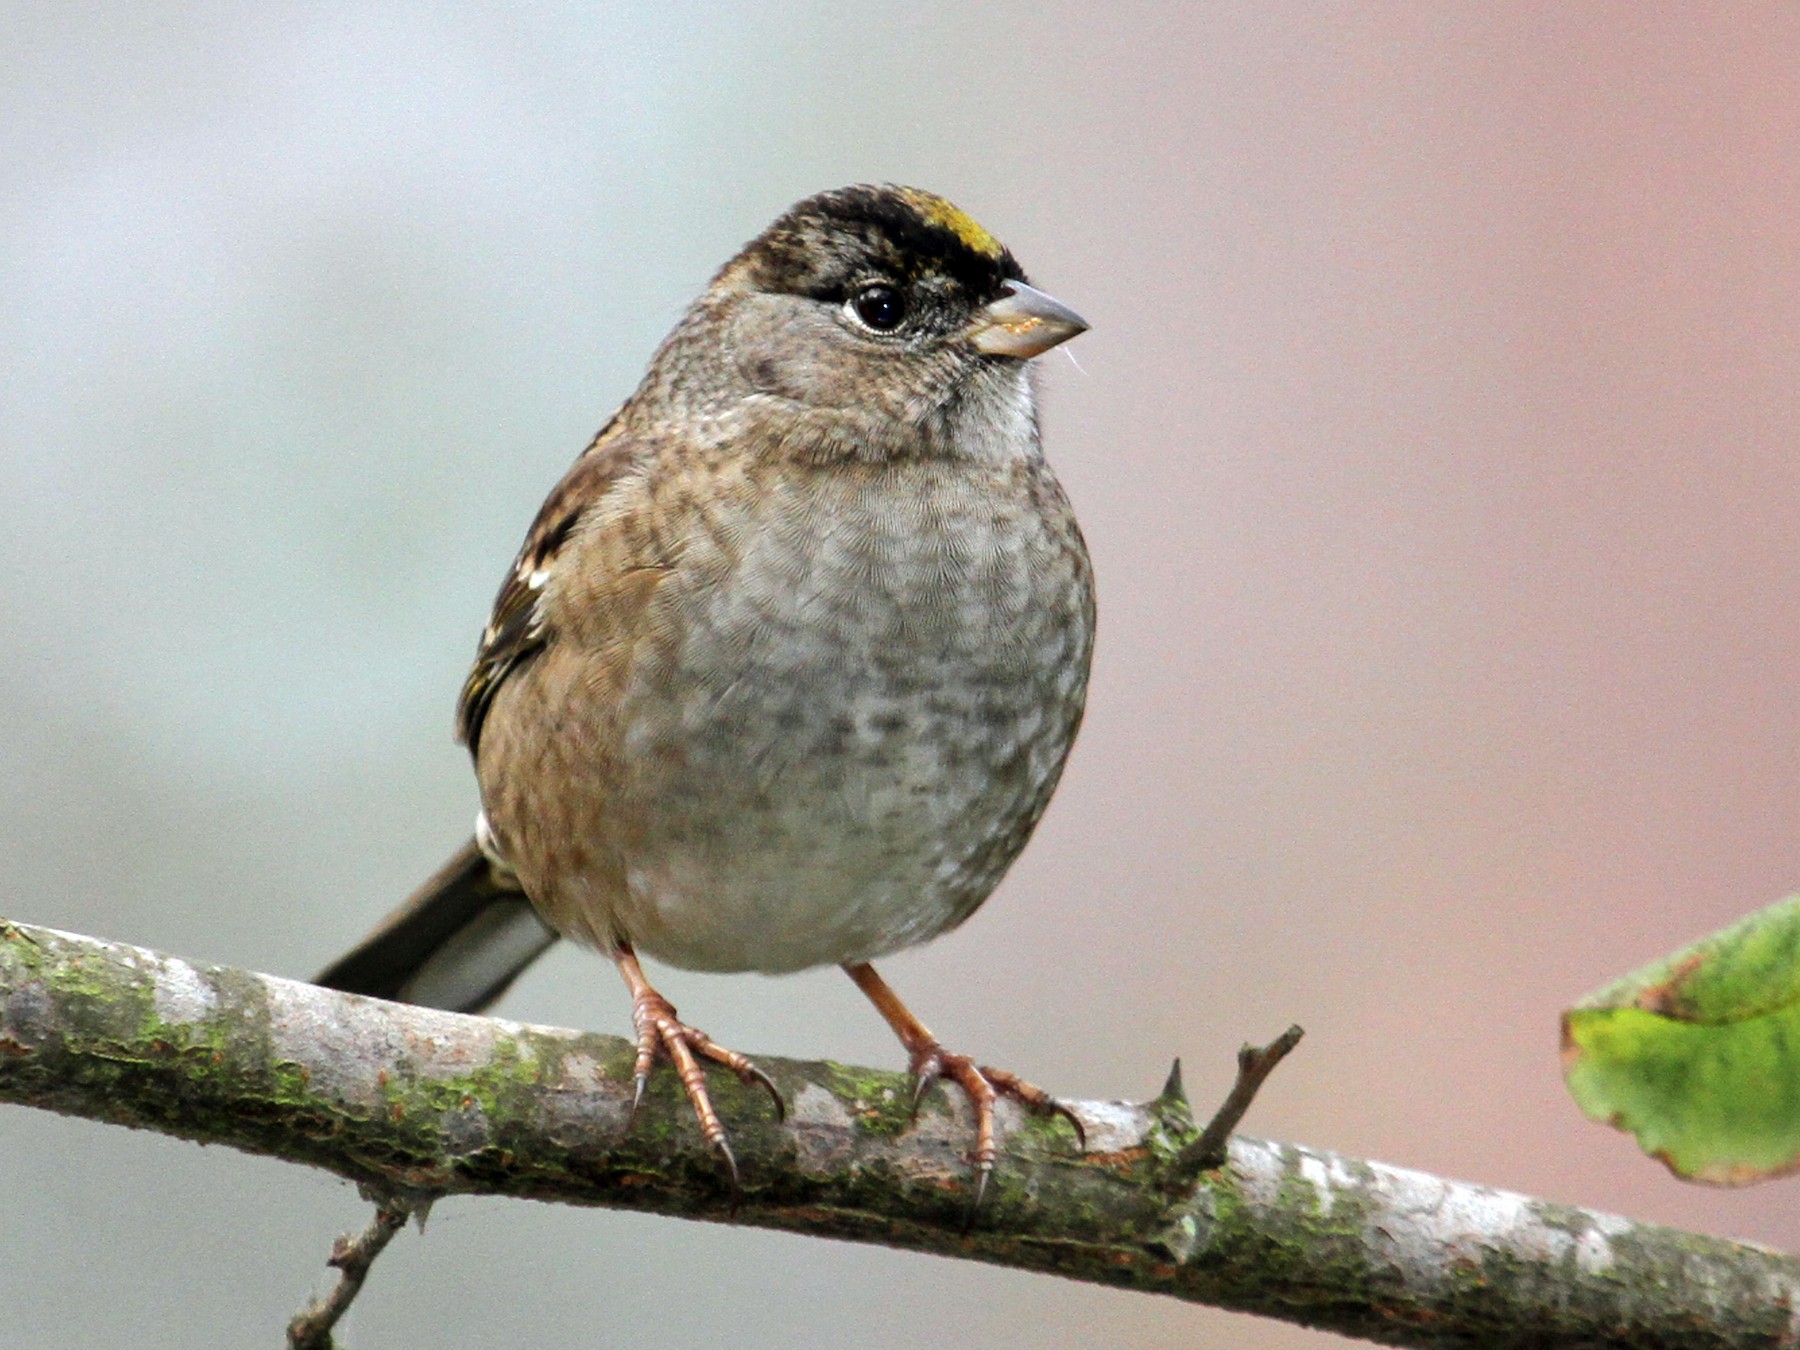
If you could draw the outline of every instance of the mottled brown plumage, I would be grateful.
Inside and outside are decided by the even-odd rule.
[[[708,1137],[729,1157],[697,1060],[712,1059],[752,1080],[755,1067],[680,1022],[638,969],[637,950],[689,969],[780,971],[836,962],[846,967],[903,1039],[922,1079],[943,1072],[965,1086],[978,1110],[977,1165],[984,1180],[995,1154],[992,1103],[997,1092],[1054,1110],[1037,1089],[944,1052],[866,963],[959,925],[992,891],[1043,813],[1081,720],[1095,618],[1089,560],[1065,497],[1040,452],[1028,360],[1086,325],[1026,282],[1013,256],[948,202],[913,189],[856,187],[802,201],[724,267],[659,350],[642,383],[547,499],[498,597],[459,707],[459,732],[474,756],[485,811],[479,836],[497,875],[520,887],[550,928],[613,957],[632,989],[641,1079],[658,1055],[675,1061]],[[414,966],[431,897],[408,910]],[[383,992],[407,989],[412,968],[384,975]]]

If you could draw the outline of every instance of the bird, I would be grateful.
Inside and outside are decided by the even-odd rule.
[[[738,1185],[738,1166],[706,1085],[709,1063],[782,1097],[754,1062],[685,1022],[645,975],[639,954],[695,971],[781,973],[838,964],[903,1043],[919,1101],[941,1079],[958,1085],[973,1107],[976,1206],[997,1163],[995,1103],[1003,1097],[1082,1127],[1066,1104],[1017,1076],[947,1049],[896,995],[871,962],[955,929],[985,901],[1031,836],[1060,778],[1085,710],[1096,618],[1092,562],[1067,497],[1042,453],[1032,360],[1089,327],[1072,309],[1033,286],[1009,249],[948,199],[913,187],[863,184],[819,193],[793,205],[723,266],[657,349],[641,381],[546,498],[501,586],[457,706],[457,736],[472,756],[481,802],[474,837],[371,935],[316,978],[327,987],[468,1012],[484,1010],[559,936],[610,958],[631,996],[637,1103],[659,1061],[674,1065],[703,1137]]]

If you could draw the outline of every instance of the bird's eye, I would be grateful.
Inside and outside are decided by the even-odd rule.
[[[864,288],[852,299],[852,307],[858,319],[870,329],[880,332],[891,332],[900,326],[906,315],[906,305],[898,289],[885,284],[874,284]]]

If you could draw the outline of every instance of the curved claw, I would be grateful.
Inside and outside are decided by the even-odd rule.
[[[785,1102],[777,1086],[771,1077],[757,1065],[751,1063],[746,1073],[739,1075],[746,1084],[753,1084],[761,1087],[768,1093],[775,1111],[777,1123],[785,1123],[787,1116]]]
[[[729,1178],[732,1194],[732,1208],[735,1213],[742,1192],[740,1172],[727,1138],[721,1137],[711,1142],[724,1165]]]
[[[975,1184],[972,1197],[965,1213],[962,1228],[965,1234],[973,1229],[980,1214],[993,1170],[993,1163],[976,1166]]]
[[[915,1121],[925,1098],[941,1080],[943,1075],[943,1067],[941,1057],[932,1055],[914,1066],[913,1076],[914,1084],[910,1107],[912,1116]]]
[[[1079,1117],[1065,1104],[1061,1100],[1051,1099],[1050,1111],[1064,1120],[1070,1125],[1077,1137],[1078,1152],[1086,1153],[1088,1146],[1085,1128]]]

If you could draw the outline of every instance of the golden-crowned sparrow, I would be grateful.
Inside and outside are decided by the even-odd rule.
[[[697,970],[782,972],[840,963],[905,1043],[921,1090],[943,1075],[961,1085],[976,1108],[978,1184],[994,1166],[994,1101],[1007,1094],[1042,1112],[1063,1108],[1029,1083],[944,1050],[867,963],[957,926],[984,901],[1023,846],[1049,800],[1082,717],[1095,623],[1090,561],[1065,495],[1041,454],[1029,360],[1087,327],[1072,311],[1029,285],[1010,252],[950,202],[913,188],[860,186],[821,194],[795,205],[723,267],[657,352],[644,379],[545,501],[499,594],[459,704],[459,729],[474,758],[484,808],[473,841],[371,937],[320,977],[330,986],[469,1011],[485,1006],[560,933],[613,959],[632,993],[639,1095],[657,1057],[673,1060],[707,1139],[731,1163],[699,1062],[715,1061],[779,1094],[750,1062],[685,1024],[645,979],[636,952]]]

